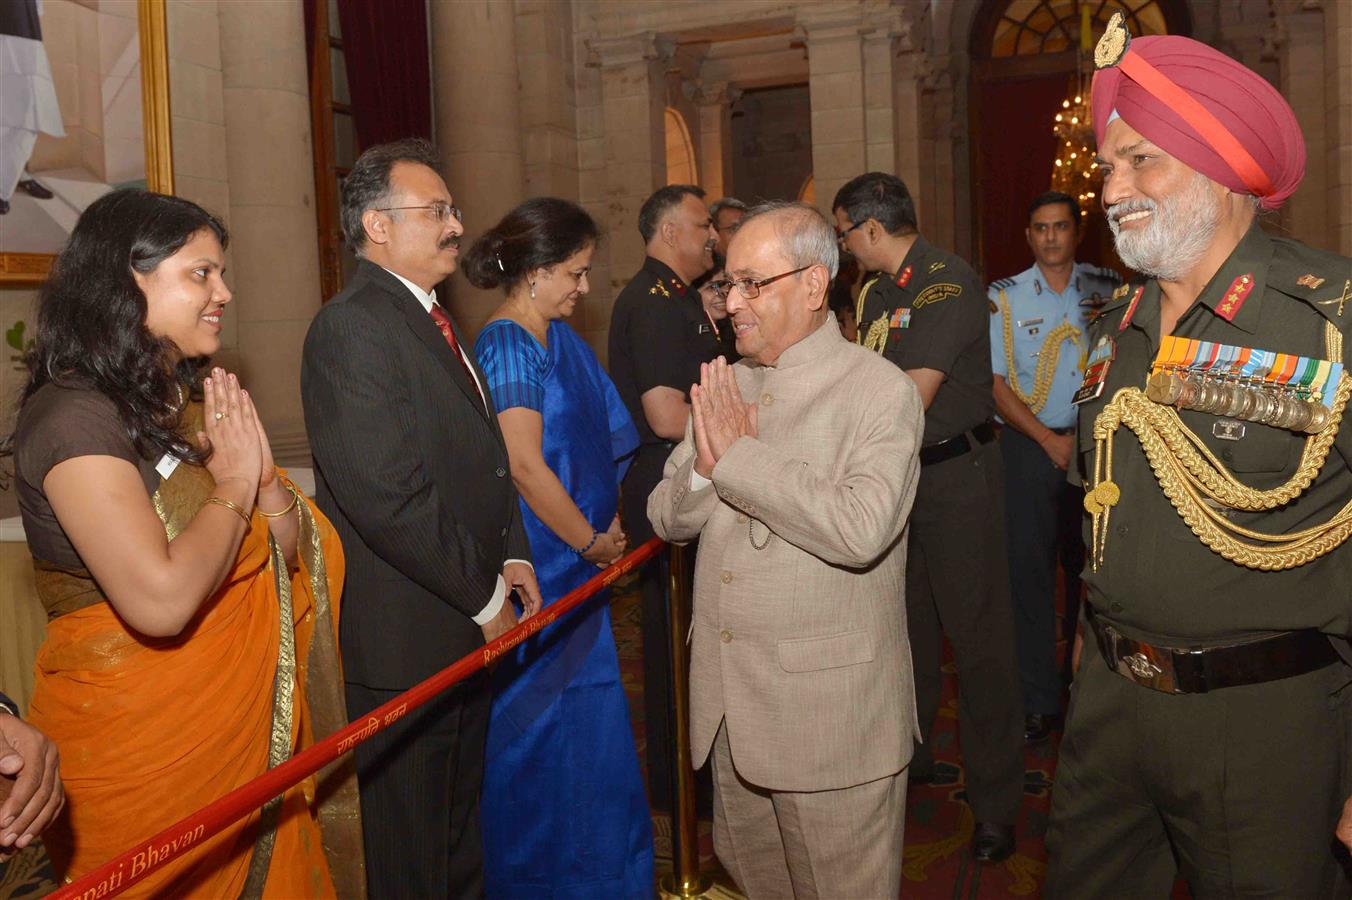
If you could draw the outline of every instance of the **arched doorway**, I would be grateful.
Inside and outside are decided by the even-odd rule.
[[[1033,197],[1049,189],[1057,145],[1053,125],[1064,101],[1075,94],[1079,66],[1082,22],[1088,17],[1090,47],[1097,41],[1113,12],[1123,11],[1132,35],[1189,34],[1192,25],[1183,0],[984,0],[971,32],[971,108],[973,208],[979,267],[989,281],[1027,269],[1031,259],[1023,234],[1027,219],[1027,206]],[[1107,230],[1096,204],[1085,218],[1088,231],[1078,258],[1106,266],[1116,262]]]
[[[693,145],[684,119],[677,110],[667,106],[665,110],[666,184],[699,184]]]

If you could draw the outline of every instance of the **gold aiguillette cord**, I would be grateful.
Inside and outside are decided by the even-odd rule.
[[[1097,416],[1094,425],[1095,452],[1093,485],[1087,489],[1084,505],[1091,516],[1091,567],[1096,571],[1104,559],[1111,509],[1122,497],[1113,479],[1113,435],[1124,424],[1136,434],[1158,483],[1183,520],[1203,544],[1234,564],[1265,571],[1275,571],[1298,567],[1330,552],[1352,536],[1352,500],[1325,523],[1284,535],[1264,533],[1239,526],[1214,509],[1208,501],[1236,510],[1255,512],[1281,507],[1298,497],[1317,477],[1335,440],[1352,390],[1352,377],[1344,371],[1337,386],[1328,423],[1320,432],[1306,439],[1297,471],[1283,486],[1263,491],[1240,483],[1182,421],[1176,410],[1150,401],[1139,388],[1122,388]],[[1342,359],[1342,335],[1331,322],[1325,322],[1325,341],[1330,359]]]

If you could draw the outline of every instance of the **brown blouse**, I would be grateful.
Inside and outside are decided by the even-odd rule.
[[[28,546],[34,559],[68,569],[84,569],[85,565],[61,528],[43,490],[44,478],[54,466],[68,459],[83,456],[110,456],[126,460],[138,468],[148,495],[153,495],[160,482],[155,460],[142,459],[137,453],[121,422],[114,403],[103,394],[93,390],[61,387],[50,383],[40,388],[23,406],[17,421],[15,463],[17,495]]]

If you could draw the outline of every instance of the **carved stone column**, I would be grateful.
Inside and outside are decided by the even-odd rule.
[[[220,3],[218,7],[225,126],[224,155],[228,174],[233,310],[237,331],[236,354],[241,375],[253,396],[279,463],[300,463],[308,454],[299,393],[300,350],[306,331],[322,300],[314,214],[314,182],[304,28],[300,5]]]
[[[868,160],[864,78],[865,74],[863,34],[868,30],[860,20],[858,12],[818,17],[811,6],[799,10],[798,33],[808,49],[813,168],[817,206],[829,215],[831,202],[839,188],[851,178],[866,171]]]
[[[491,0],[460,0],[430,4],[435,133],[447,186],[465,216],[464,249],[524,198],[524,173],[517,69],[515,5]],[[501,291],[478,291],[457,275],[450,280],[450,309],[471,339],[502,300]]]
[[[740,90],[723,82],[701,84],[695,91],[693,97],[699,116],[699,141],[698,154],[702,186],[706,191],[710,202],[731,194],[732,159],[731,154],[731,106],[742,95]]]
[[[642,264],[645,253],[637,224],[639,209],[653,191],[664,184],[666,171],[664,109],[666,61],[671,57],[672,46],[651,33],[642,35],[588,41],[589,63],[601,70],[604,164],[603,194],[606,202],[604,220],[600,223],[606,235],[601,243],[611,281],[610,296],[588,298],[587,329],[597,331],[603,321],[607,326],[614,294]]]

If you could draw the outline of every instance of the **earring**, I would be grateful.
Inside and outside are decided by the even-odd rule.
[[[530,296],[532,300],[536,299],[535,286],[534,282],[530,282],[529,286],[530,288]]]

